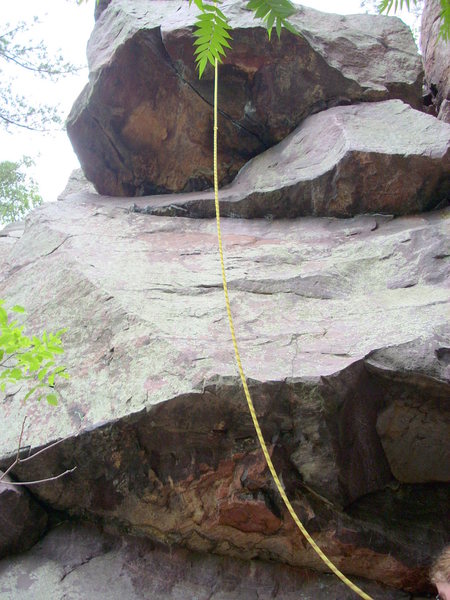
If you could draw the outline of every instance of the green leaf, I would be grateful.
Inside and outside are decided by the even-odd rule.
[[[11,311],[18,313],[26,313],[25,308],[19,305],[14,305],[11,309]]]
[[[56,394],[47,394],[46,397],[46,399],[49,405],[56,406],[58,405],[58,399]]]
[[[16,367],[10,370],[10,377],[13,379],[20,380],[23,376],[22,370],[19,368]]]
[[[276,21],[276,30],[279,40],[281,36],[281,30],[282,22],[280,18],[277,18]]]
[[[41,387],[40,385],[36,385],[28,391],[24,398],[24,402],[40,387]]]
[[[197,63],[199,71],[199,78],[203,77],[202,76],[208,60],[207,57],[208,56],[203,56],[199,62]]]

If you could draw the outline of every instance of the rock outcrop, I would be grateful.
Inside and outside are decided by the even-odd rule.
[[[93,525],[64,524],[54,530],[24,557],[0,562],[0,589],[5,598],[28,600],[49,600],[49,584],[55,600],[67,598],[106,600],[177,600],[181,598],[203,600],[328,600],[332,598],[342,600],[354,600],[353,592],[344,590],[335,577],[278,564],[247,561],[189,552],[179,548],[168,548],[147,540],[126,536],[122,538],[101,532]],[[410,600],[410,595],[367,581],[357,581],[376,600]],[[36,578],[36,572],[46,574]]]
[[[156,193],[204,190],[212,185],[212,97],[211,72],[207,72],[199,82],[193,59],[193,27],[197,9],[186,2],[157,0],[149,3],[130,0],[113,0],[98,19],[88,47],[90,82],[76,102],[67,123],[67,131],[86,175],[100,193],[118,196],[139,196]],[[341,16],[322,13],[302,6],[290,19],[300,36],[284,30],[280,40],[269,41],[265,29],[244,6],[244,1],[223,6],[233,28],[233,49],[221,65],[220,104],[220,182],[228,184],[247,161],[282,140],[309,115],[340,104],[398,98],[417,108],[421,102],[422,67],[410,31],[399,19],[368,15]]]
[[[221,213],[225,216],[252,218],[271,217],[280,218],[310,215],[346,217],[369,212],[399,215],[432,209],[450,197],[450,126],[411,108],[399,100],[378,103],[366,103],[353,106],[329,109],[308,118],[291,134],[280,143],[253,159],[242,168],[232,184],[223,189],[221,195]],[[189,216],[199,218],[214,217],[215,210],[211,195],[200,196],[179,194],[177,198],[161,196],[149,198],[145,206],[140,202],[135,208],[149,214]]]
[[[30,460],[16,464],[10,473],[17,482],[48,480],[28,490],[0,488],[0,550],[9,553],[25,548],[20,531],[28,531],[29,515],[21,509],[11,518],[11,501],[44,508],[27,537],[28,546],[41,534],[48,514],[49,534],[25,555],[0,561],[0,595],[47,600],[49,588],[56,598],[209,598],[350,599],[354,594],[325,572],[326,567],[296,529],[277,492],[259,446],[237,374],[222,289],[211,186],[211,72],[198,81],[192,58],[194,10],[184,1],[103,0],[96,8],[97,21],[89,46],[90,80],[69,116],[68,132],[88,178],[102,195],[95,193],[81,172],[75,172],[58,203],[40,206],[22,223],[0,233],[0,299],[25,306],[28,334],[64,328],[65,363],[72,378],[57,385],[61,398],[58,408],[7,394],[0,419],[0,469],[6,470],[14,459],[23,416],[28,415],[21,445],[30,447]],[[450,126],[420,111],[421,64],[409,31],[398,19],[365,15],[342,17],[300,7],[291,20],[300,36],[285,31],[273,41],[241,2],[224,5],[233,26],[233,49],[220,68],[220,170],[222,215],[222,227],[228,283],[239,346],[258,417],[279,477],[300,519],[329,558],[376,599],[394,600],[432,591],[427,576],[430,559],[449,538],[450,424],[449,258]]]
[[[450,124],[450,41],[445,41],[439,37],[441,22],[440,17],[442,9],[440,0],[425,0],[424,9],[422,15],[420,42],[421,49],[423,56],[425,75],[425,79],[431,96],[432,96],[438,118]]]
[[[280,502],[261,455],[236,374],[223,303],[217,256],[214,221],[158,217],[129,212],[130,200],[81,194],[36,210],[4,263],[0,295],[28,307],[31,329],[66,327],[66,361],[73,378],[61,389],[64,400],[57,410],[31,403],[26,408],[13,398],[6,403],[1,424],[1,456],[11,452],[17,443],[17,424],[26,409],[29,419],[24,442],[36,449],[67,435],[66,441],[13,470],[18,479],[45,477],[76,465],[74,474],[32,490],[38,498],[54,509],[99,520],[116,528],[200,551],[248,559],[259,558],[321,570],[323,565],[301,539]],[[443,454],[449,433],[447,351],[443,325],[448,314],[448,251],[446,247],[447,211],[395,219],[379,216],[362,216],[345,221],[326,219],[227,221],[223,224],[230,286],[239,341],[256,407],[272,455],[295,509],[321,546],[348,575],[373,579],[403,590],[426,590],[427,564],[449,533],[445,516],[449,501],[448,464]],[[419,424],[425,422],[426,440]],[[405,430],[404,419],[414,425]]]
[[[26,551],[37,542],[47,527],[47,514],[43,508],[33,500],[25,488],[14,485],[8,475],[4,475],[0,484],[0,558],[14,553]]]

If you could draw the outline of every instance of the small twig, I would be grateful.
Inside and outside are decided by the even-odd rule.
[[[20,452],[22,440],[24,429],[25,424],[27,417],[27,415],[25,415],[25,416],[22,423],[20,436],[19,439],[17,452],[16,459],[17,462],[20,461]]]
[[[76,466],[71,469],[66,470],[58,475],[51,477],[34,481],[22,482],[6,482],[0,481],[0,484],[18,486],[25,486],[36,485],[53,481],[63,477],[64,476],[71,473],[76,470],[77,466]]]
[[[36,484],[45,483],[56,480],[76,470],[76,466],[61,473],[55,476],[34,481],[23,482],[5,481],[3,480],[15,466],[28,461],[49,450],[64,441],[68,439],[68,436],[57,441],[43,448],[34,454],[23,459],[20,458],[20,452],[22,448],[22,441],[24,430],[24,428],[27,416],[25,416],[22,423],[21,430],[19,438],[17,451],[15,460],[8,468],[7,470],[0,475],[0,484],[6,485],[21,486],[38,485]]]
[[[16,457],[14,461],[6,471],[1,475],[0,476],[0,484],[2,481],[15,466],[20,463],[20,452],[22,439],[23,435],[24,427],[26,420],[27,416],[25,416],[22,423],[20,436],[19,437],[18,447]]]
[[[61,439],[54,442],[48,446],[45,447],[40,450],[34,454],[22,459],[20,459],[20,463],[23,463],[34,458],[40,454],[47,451],[63,442],[67,440],[71,436],[67,436],[67,437]]]

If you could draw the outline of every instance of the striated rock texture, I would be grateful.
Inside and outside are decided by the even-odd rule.
[[[26,600],[59,600],[63,598],[109,600],[178,600],[182,598],[203,600],[354,600],[354,593],[342,587],[335,577],[277,564],[258,561],[245,561],[191,552],[178,548],[167,548],[149,541],[128,536],[121,539],[110,534],[102,533],[92,525],[64,524],[54,530],[24,557],[0,562],[0,589],[4,597]],[[411,596],[368,581],[357,581],[376,600],[408,600]]]
[[[100,193],[118,196],[139,196],[158,193],[202,190],[212,186],[212,72],[208,70],[200,82],[192,60],[193,26],[197,9],[186,2],[164,1],[112,0],[98,20],[88,46],[90,81],[75,103],[67,122],[67,131],[86,175]],[[398,98],[416,107],[420,106],[422,67],[410,31],[399,19],[367,15],[339,16],[300,7],[291,20],[300,36],[284,31],[280,40],[268,40],[266,31],[240,1],[223,7],[233,28],[233,47],[220,70],[220,184],[228,184],[247,161],[280,141],[311,114],[341,104]]]
[[[423,57],[426,83],[434,100],[434,104],[439,118],[450,124],[450,42],[439,39],[441,6],[440,0],[425,0],[424,10],[422,14],[420,44]]]
[[[13,471],[18,479],[47,477],[77,464],[77,469],[70,477],[37,487],[33,492],[51,508],[101,521],[121,532],[130,532],[198,551],[249,559],[259,558],[320,570],[324,568],[295,529],[274,488],[260,452],[236,372],[223,302],[214,221],[157,217],[130,212],[131,201],[83,194],[36,210],[2,265],[0,296],[28,307],[30,331],[67,327],[65,359],[73,378],[61,388],[63,400],[57,410],[30,402],[25,408],[15,396],[5,400],[0,428],[0,466],[4,469],[17,441],[17,423],[28,413],[24,442],[35,450],[66,435],[67,440]],[[263,432],[284,485],[301,519],[328,555],[348,575],[367,578],[407,591],[426,591],[428,562],[449,536],[447,513],[450,500],[448,446],[450,436],[447,316],[449,307],[448,210],[396,219],[366,215],[343,221],[332,219],[224,221],[223,230],[230,290],[241,353]]]
[[[6,476],[0,483],[0,558],[14,553],[26,551],[37,542],[45,530],[47,523],[47,514],[42,507],[31,498],[27,490],[22,487],[12,485],[10,477]]]
[[[221,213],[225,216],[252,218],[269,217],[281,218],[307,215],[347,217],[357,214],[372,212],[399,215],[431,209],[450,197],[450,126],[411,108],[398,99],[379,103],[369,103],[329,109],[308,118],[291,134],[280,143],[253,159],[243,167],[231,185],[223,189],[221,195]],[[179,194],[175,202],[172,196],[151,198],[145,208],[136,204],[136,209],[157,215],[176,215],[196,217],[214,217],[215,209],[211,196],[195,196]]]

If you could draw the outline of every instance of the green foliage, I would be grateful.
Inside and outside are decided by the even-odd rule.
[[[196,48],[194,52],[200,79],[208,62],[214,67],[215,61],[222,62],[222,57],[226,55],[226,48],[231,48],[229,41],[231,37],[230,33],[231,27],[227,18],[218,6],[219,0],[213,4],[208,4],[200,0],[189,0],[191,6],[193,1],[201,12],[196,21],[194,35],[198,39],[193,43]],[[288,0],[250,0],[245,8],[254,12],[254,17],[262,19],[266,25],[270,39],[273,26],[275,26],[278,37],[280,37],[282,25],[293,33],[298,34],[287,19],[296,12],[294,5]]]
[[[33,161],[28,157],[23,157],[20,161],[16,162],[6,161],[0,162],[0,223],[9,223],[21,219],[28,211],[42,203],[42,199],[38,192],[37,186],[34,180],[23,170],[33,165]]]
[[[417,6],[422,0],[380,0],[378,7],[379,12],[388,14],[392,10],[396,12],[403,9],[406,5],[407,10],[411,12],[411,5]],[[448,41],[450,38],[450,0],[440,0],[441,8],[441,19],[440,36],[444,41]]]
[[[17,320],[10,320],[8,312],[4,307],[4,301],[0,299],[0,391],[5,392],[8,385],[17,385],[24,384],[27,390],[24,397],[24,401],[35,394],[38,401],[45,397],[49,405],[58,405],[58,397],[55,388],[55,382],[57,378],[69,378],[65,366],[55,364],[56,356],[64,353],[61,337],[65,330],[63,329],[55,333],[48,333],[44,331],[41,337],[34,336],[30,337],[24,334],[24,326],[19,324]],[[9,309],[11,313],[21,314],[25,313],[25,309],[18,304]]]
[[[208,61],[214,68],[215,58],[221,63],[221,56],[226,56],[225,48],[232,48],[227,40],[231,40],[231,35],[228,33],[231,28],[226,17],[216,4],[212,5],[204,3],[200,0],[194,0],[195,3],[202,12],[196,20],[194,36],[198,39],[193,43],[196,48],[194,52],[199,72],[200,79]]]
[[[54,80],[66,74],[75,72],[78,68],[65,61],[62,55],[50,55],[44,42],[36,43],[26,37],[32,26],[39,21],[36,16],[30,25],[22,21],[13,26],[7,23],[3,25],[0,31],[0,88],[1,92],[0,111],[0,121],[6,129],[13,126],[39,131],[46,131],[50,126],[62,124],[62,120],[58,110],[53,105],[45,105],[35,106],[30,104],[26,97],[14,91],[14,73],[16,69],[29,72],[40,78],[46,78]],[[1,69],[1,64],[8,65],[6,71]]]

